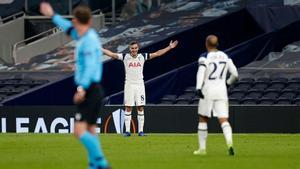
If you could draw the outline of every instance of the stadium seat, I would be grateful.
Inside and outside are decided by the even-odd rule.
[[[262,92],[258,91],[250,91],[252,92],[248,92],[246,96],[245,97],[245,98],[249,98],[258,99],[263,95],[263,92],[261,91]]]
[[[256,79],[255,83],[262,83],[260,82],[264,83],[268,83],[266,84],[270,83],[271,80],[269,79],[271,78],[261,77],[257,79]]]
[[[229,99],[238,99],[238,100],[242,99],[245,95],[246,92],[242,91],[236,91],[232,92],[229,96]]]
[[[247,93],[248,91],[248,89],[246,88],[234,88],[229,91],[230,95],[231,93],[240,92]]]
[[[300,105],[300,93],[298,96],[294,98],[293,103],[297,105]]]
[[[229,99],[229,104],[232,105],[236,105],[240,104],[240,99],[230,98]]]
[[[300,81],[299,83],[297,82],[293,82],[289,81],[285,89],[299,90],[300,88]]]
[[[192,101],[192,103],[190,104],[198,105],[199,101],[199,98],[195,97]]]
[[[184,90],[184,93],[188,94],[189,93],[195,94],[196,87],[195,86],[191,86],[189,87]]]
[[[288,82],[288,78],[280,77],[276,77],[278,78],[273,78],[272,80],[272,84],[273,83],[279,82],[286,83]]]
[[[174,102],[175,101],[164,100],[159,103],[161,104],[173,104]]]
[[[49,82],[48,80],[35,80],[32,82],[36,85],[41,85],[45,84]]]
[[[295,78],[290,78],[292,79],[288,82],[295,82],[300,83],[300,77],[293,77]]]
[[[0,93],[11,93],[11,90],[12,92],[15,88],[13,87],[15,86],[7,85],[1,88],[0,89]]]
[[[300,51],[300,49],[298,45],[293,44],[289,44],[287,45],[282,49],[283,53],[298,52]]]
[[[290,99],[290,100],[296,97],[297,95],[297,91],[289,91],[285,90],[285,92],[284,90],[279,98],[284,99]]]
[[[247,90],[253,85],[251,83],[245,82],[239,82],[235,84],[235,89],[239,89],[244,90],[242,89]]]
[[[283,98],[278,98],[277,100],[277,104],[283,105],[287,105],[292,104],[292,100]]]
[[[11,92],[11,93],[16,94],[24,92],[25,91],[21,88],[14,88]]]
[[[185,104],[189,104],[192,102],[190,100],[182,99],[178,99],[178,101],[177,99],[175,103],[178,104],[182,104],[187,105]]]
[[[283,89],[284,87],[285,89],[285,83],[283,82],[272,82],[270,86],[269,85],[268,89],[272,89],[279,90],[279,91]]]
[[[24,91],[29,90],[31,87],[27,85],[24,85],[17,87],[21,89]]]
[[[8,96],[4,94],[0,94],[0,102],[7,98]]]
[[[176,100],[176,104],[190,104],[192,102],[195,95],[194,93],[187,93],[189,94],[185,94],[178,96],[178,98]]]
[[[275,99],[279,96],[279,92],[277,91],[266,91],[262,97],[262,98],[267,99]]]
[[[252,89],[252,88],[248,90],[248,93],[252,92],[256,92],[263,93],[266,91],[262,89],[257,88],[259,89],[256,88]]]
[[[246,82],[251,84],[254,83],[255,80],[252,78],[241,78],[241,80],[240,78],[238,82],[240,83],[241,82]]]
[[[293,102],[295,103],[293,104],[300,105],[300,98],[295,99]]]
[[[18,86],[19,84],[19,79],[8,79],[4,81],[3,80],[2,84],[7,85]]]
[[[262,98],[259,100],[259,104],[266,105],[270,105],[274,104],[276,100],[268,98]]]
[[[254,105],[258,104],[257,103],[257,100],[252,98],[244,98],[243,100],[242,98],[241,104]]]
[[[264,90],[268,87],[268,83],[266,82],[255,82],[255,84],[250,88],[253,89]]]
[[[177,97],[176,95],[166,95],[162,98],[161,99],[161,104],[173,104],[175,101]]]
[[[34,80],[28,79],[23,79],[18,83],[21,85],[25,85],[34,86],[35,85]]]

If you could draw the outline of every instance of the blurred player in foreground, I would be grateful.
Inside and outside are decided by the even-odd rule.
[[[133,106],[137,105],[138,119],[138,136],[145,136],[143,129],[144,125],[144,106],[146,103],[145,87],[144,84],[143,75],[144,61],[152,59],[161,56],[177,46],[178,41],[171,41],[167,47],[157,51],[153,53],[138,53],[139,47],[138,42],[134,41],[129,44],[130,53],[115,53],[110,51],[106,49],[102,49],[105,55],[109,56],[109,57],[123,61],[125,68],[125,80],[124,93],[125,115],[125,125],[126,131],[123,136],[130,136],[130,124],[132,116],[131,114]]]
[[[198,113],[199,115],[198,132],[199,149],[193,152],[196,155],[206,155],[206,141],[208,133],[207,123],[212,114],[218,118],[223,131],[228,148],[229,155],[234,155],[233,143],[232,138],[232,129],[228,121],[229,111],[228,103],[227,88],[226,84],[229,85],[233,84],[238,78],[238,74],[237,69],[230,58],[223,52],[217,49],[218,45],[218,38],[214,35],[209,35],[206,39],[206,47],[208,52],[206,56],[200,57],[198,61],[199,65],[197,74],[196,95],[198,95],[200,99],[199,102]],[[230,72],[231,76],[226,80],[228,70]]]
[[[103,92],[100,83],[102,76],[102,59],[103,55],[101,49],[101,44],[97,32],[91,28],[91,18],[92,18],[90,9],[86,6],[79,6],[74,9],[74,18],[70,21],[61,17],[61,16],[55,13],[49,3],[43,2],[40,6],[40,11],[43,15],[51,17],[53,22],[64,30],[72,39],[77,40],[75,51],[76,62],[75,79],[75,83],[77,86],[77,90],[73,98],[74,102],[77,106],[79,112],[75,116],[75,124],[74,133],[75,137],[79,139],[86,149],[88,153],[89,161],[89,169],[108,169],[109,165],[105,159],[96,134],[95,129],[97,127],[96,123],[102,104]]]

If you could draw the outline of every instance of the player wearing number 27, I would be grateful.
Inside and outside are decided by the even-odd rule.
[[[233,143],[232,138],[232,129],[228,121],[228,114],[229,109],[228,105],[227,86],[233,84],[237,80],[238,76],[237,69],[230,58],[223,52],[217,49],[218,43],[218,38],[214,35],[209,35],[206,39],[206,47],[208,52],[206,56],[200,57],[198,61],[199,65],[197,74],[196,95],[198,95],[200,99],[199,101],[198,112],[199,116],[198,131],[199,149],[193,152],[196,155],[206,155],[206,141],[208,133],[207,127],[207,123],[212,114],[219,119],[219,122],[222,128],[228,148],[229,155],[234,155]],[[232,75],[227,79],[226,79],[228,71]]]

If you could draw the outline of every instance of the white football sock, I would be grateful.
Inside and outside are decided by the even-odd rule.
[[[131,118],[132,118],[131,113],[132,112],[129,112],[125,111],[125,119],[124,117],[125,122],[125,126],[126,132],[130,132]]]
[[[230,122],[223,122],[221,125],[225,139],[228,147],[232,147],[233,146],[232,135],[232,129],[229,123]]]
[[[144,122],[144,111],[138,111],[138,118],[137,116],[138,120],[138,132],[143,132]]]
[[[207,125],[207,123],[203,122],[199,122],[198,125],[198,137],[199,149],[201,150],[205,150],[206,148],[206,142],[208,134]]]

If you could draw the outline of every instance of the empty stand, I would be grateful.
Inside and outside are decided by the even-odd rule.
[[[294,104],[299,105],[300,103],[300,78],[268,78],[262,77],[257,79],[253,78],[243,78],[233,86],[228,89],[228,98],[230,104],[255,105],[257,104],[262,105],[271,105],[275,104],[286,105]],[[177,97],[176,95],[165,95],[161,100],[161,104],[198,104],[199,98],[195,97],[195,86],[190,86],[185,89],[183,94]]]
[[[15,78],[12,78],[8,79],[0,79],[0,101],[2,101],[10,97],[15,95],[20,94],[29,90],[33,89],[38,86],[45,84],[49,82],[49,80],[39,79],[33,80],[35,79],[25,79]]]

